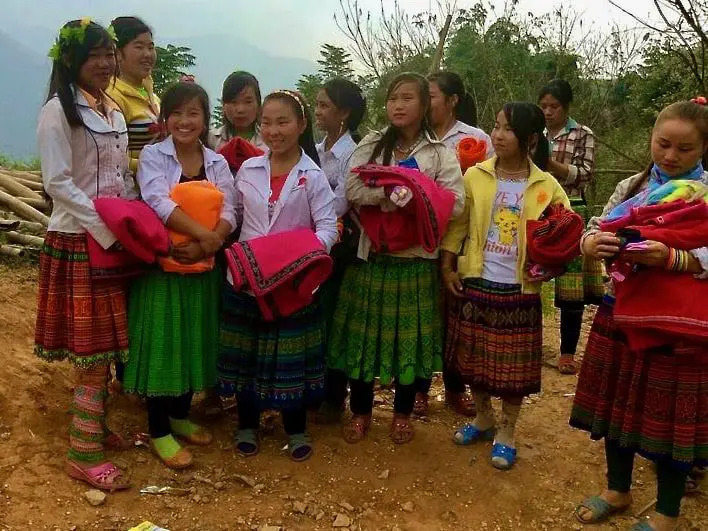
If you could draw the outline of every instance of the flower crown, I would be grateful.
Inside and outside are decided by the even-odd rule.
[[[59,61],[67,47],[74,41],[83,44],[86,36],[86,30],[92,22],[91,17],[85,17],[81,19],[79,26],[71,27],[64,27],[60,30],[59,35],[48,53],[48,57],[55,61]],[[114,29],[111,24],[106,30],[110,38],[115,42],[118,40]]]
[[[705,96],[698,96],[694,98],[690,100],[690,101],[699,105],[706,106],[708,103],[708,101]]]

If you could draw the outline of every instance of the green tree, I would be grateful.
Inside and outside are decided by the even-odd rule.
[[[325,81],[330,79],[339,77],[351,80],[354,76],[351,55],[343,48],[326,43],[321,48],[320,52],[321,58],[317,61],[320,66],[319,73],[320,77]]]
[[[313,112],[315,107],[317,93],[323,85],[323,80],[319,73],[313,74],[306,74],[301,77],[296,86],[301,95],[304,97],[310,108]]]
[[[211,127],[217,128],[223,126],[223,106],[221,98],[219,97],[217,105],[215,105],[212,112],[211,121]]]
[[[180,76],[185,74],[188,69],[196,65],[196,58],[191,52],[190,47],[178,46],[168,44],[165,48],[157,46],[157,61],[153,73],[154,90],[159,97],[167,86],[179,80]]]

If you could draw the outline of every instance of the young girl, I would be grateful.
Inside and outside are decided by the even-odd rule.
[[[483,130],[476,128],[477,118],[476,107],[472,96],[466,92],[463,81],[458,74],[447,71],[441,71],[428,76],[429,87],[431,99],[430,106],[430,123],[441,142],[456,152],[458,144],[463,138],[470,137],[485,141],[487,148],[487,158],[491,157],[494,151],[490,137]],[[473,416],[475,412],[474,402],[468,394],[459,374],[444,362],[443,375],[446,402],[459,414]],[[432,379],[419,379],[417,385],[414,413],[420,416],[426,416],[429,411],[429,395]]]
[[[366,111],[366,101],[357,85],[345,79],[337,78],[327,82],[317,94],[317,106],[315,112],[315,121],[318,128],[326,133],[325,139],[316,146],[321,166],[335,194],[335,213],[338,218],[344,218],[348,211],[349,205],[346,199],[346,182],[348,175],[348,164],[351,156],[361,138],[357,131]],[[347,376],[345,372],[327,368],[327,397],[318,418],[325,423],[338,422],[341,418],[347,393]],[[348,251],[352,246],[345,244],[335,246],[332,255],[336,265],[330,280],[322,287],[322,300],[325,310],[327,329],[330,330],[338,292],[346,265],[351,260]],[[346,239],[351,222],[348,218],[342,222],[346,227],[342,237]]]
[[[238,71],[229,75],[223,83],[222,92],[223,126],[212,130],[209,135],[209,146],[216,151],[233,138],[237,136],[244,138],[260,149],[265,149],[266,145],[258,127],[258,121],[261,108],[261,94],[258,80],[249,72]]]
[[[639,524],[632,529],[665,531],[676,529],[686,478],[692,467],[708,464],[708,358],[705,344],[676,342],[663,349],[633,351],[613,320],[614,293],[611,289],[599,309],[592,328],[581,369],[570,422],[572,426],[589,431],[593,439],[605,438],[608,487],[604,492],[583,502],[575,513],[582,523],[600,522],[631,505],[631,487],[634,456],[637,452],[657,462],[658,500],[655,513],[647,523]],[[708,109],[704,99],[671,104],[658,115],[651,138],[652,168],[620,183],[603,211],[603,218],[619,204],[655,184],[677,179],[689,179],[708,183],[708,174],[703,170],[708,150]],[[614,234],[600,231],[601,218],[592,218],[582,241],[584,255],[599,259],[615,257],[620,251],[620,241]],[[647,241],[648,250],[621,253],[621,258],[647,268],[669,268],[670,250],[661,242]],[[703,283],[708,276],[708,247],[685,253],[685,273],[675,273],[677,279],[682,275],[695,274]]]
[[[38,308],[35,338],[35,354],[46,360],[69,360],[76,366],[74,398],[67,469],[70,476],[82,480],[98,489],[111,490],[128,488],[129,484],[121,471],[105,459],[104,449],[124,446],[119,438],[106,429],[104,404],[110,362],[126,360],[128,353],[128,331],[124,288],[121,283],[105,281],[97,283],[91,279],[87,248],[87,233],[105,249],[117,248],[117,239],[97,215],[92,199],[99,197],[119,197],[125,193],[124,176],[128,168],[127,146],[128,138],[124,118],[105,93],[116,70],[115,45],[108,31],[86,18],[66,23],[50,53],[53,63],[48,99],[41,112],[37,132],[44,187],[54,204],[40,261]]]
[[[193,455],[175,440],[174,435],[191,444],[208,445],[213,438],[206,430],[187,420],[193,393],[215,387],[218,344],[219,291],[221,278],[218,268],[203,273],[182,274],[156,269],[137,279],[131,286],[129,313],[131,351],[126,368],[124,386],[126,391],[147,395],[148,418],[152,447],[166,466],[177,469],[190,466]],[[137,178],[143,199],[171,230],[191,237],[193,242],[173,247],[172,254],[179,263],[192,264],[214,255],[222,246],[225,239],[236,227],[233,179],[225,159],[205,146],[210,113],[208,97],[203,88],[192,82],[181,82],[167,89],[164,95],[160,119],[169,135],[164,141],[143,148]],[[209,230],[188,216],[169,196],[176,184],[192,181],[207,181],[217,187],[224,197],[220,220],[214,230]]]
[[[563,186],[570,199],[573,210],[587,220],[586,190],[594,179],[595,163],[595,136],[588,127],[578,124],[569,114],[574,92],[566,80],[553,80],[540,90],[538,101],[546,119],[546,135],[551,147],[551,155],[548,170]],[[567,273],[555,280],[556,297],[555,304],[560,310],[560,323],[561,341],[558,368],[561,374],[577,374],[577,365],[574,358],[580,336],[585,304],[600,304],[604,290],[602,266],[600,262],[589,257],[579,257],[567,267]]]
[[[347,267],[335,312],[328,350],[329,367],[348,372],[351,388],[350,406],[354,416],[344,428],[344,439],[353,444],[362,440],[370,427],[374,395],[374,379],[379,376],[383,385],[396,380],[394,416],[390,434],[393,441],[402,444],[412,440],[414,433],[410,420],[416,393],[415,378],[430,379],[433,371],[441,369],[442,329],[437,250],[429,254],[419,246],[395,254],[369,253],[371,242],[363,231],[359,243],[359,259]],[[387,114],[390,124],[384,132],[371,134],[364,138],[352,156],[349,166],[350,170],[366,163],[414,166],[442,187],[452,191],[455,197],[453,216],[462,212],[464,197],[460,168],[453,152],[435,140],[426,119],[430,100],[427,81],[417,74],[408,73],[397,76],[390,84],[387,95]],[[356,174],[350,173],[347,183],[347,198],[354,209],[366,205],[381,205],[383,209],[397,208],[395,190],[389,197],[383,187],[366,188]]]
[[[240,424],[235,439],[237,452],[246,457],[258,454],[260,446],[258,434],[261,412],[268,409],[281,410],[284,427],[289,438],[288,451],[293,460],[302,461],[312,456],[312,445],[306,434],[306,412],[308,407],[318,405],[324,393],[324,329],[320,307],[316,301],[289,317],[280,317],[271,322],[264,320],[254,295],[241,291],[237,293],[228,281],[223,288],[221,347],[219,370],[222,387],[226,394],[236,394]],[[289,91],[276,91],[265,99],[262,112],[262,133],[270,154],[246,160],[237,174],[237,206],[241,221],[240,242],[272,234],[299,229],[312,229],[328,252],[338,237],[334,211],[334,197],[325,175],[318,166],[318,159],[313,140],[312,125],[305,100],[297,93]]]
[[[540,108],[528,103],[507,103],[498,114],[492,136],[496,156],[468,170],[464,179],[467,198],[465,213],[451,223],[443,243],[443,273],[446,286],[454,297],[445,349],[448,361],[471,387],[477,408],[475,421],[456,430],[453,441],[466,446],[481,439],[494,439],[491,464],[500,469],[511,469],[516,459],[514,432],[523,397],[540,391],[542,359],[542,318],[540,293],[541,283],[530,281],[526,274],[526,221],[539,219],[549,204],[569,205],[567,197],[556,180],[544,171],[548,158],[548,145],[543,135],[544,121]],[[490,395],[502,397],[502,417],[497,431]],[[462,254],[458,257],[462,244],[467,239]]]

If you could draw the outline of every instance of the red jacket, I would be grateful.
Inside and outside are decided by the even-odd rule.
[[[264,154],[262,150],[256,147],[245,139],[238,137],[234,137],[220,148],[218,151],[226,160],[233,174],[237,173],[243,163],[250,158],[260,156]]]

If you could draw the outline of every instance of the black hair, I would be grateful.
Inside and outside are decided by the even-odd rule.
[[[427,79],[430,82],[436,83],[446,97],[458,96],[458,102],[455,108],[455,113],[456,119],[469,125],[476,127],[478,120],[476,104],[472,96],[466,90],[462,78],[456,73],[449,71],[441,71],[429,75]]]
[[[178,109],[193,99],[197,99],[201,106],[204,115],[205,125],[204,130],[200,136],[200,140],[204,145],[208,145],[208,137],[210,113],[210,106],[208,94],[201,86],[194,82],[190,81],[180,81],[168,87],[162,95],[160,114],[160,122],[166,126],[168,118]]]
[[[532,103],[522,102],[513,102],[504,104],[503,111],[507,121],[518,141],[520,151],[526,155],[531,157],[534,164],[544,171],[547,169],[550,152],[550,146],[544,134],[545,128],[545,118],[540,108]],[[535,146],[531,146],[533,135],[537,135],[537,142]]]
[[[303,132],[299,137],[299,144],[305,153],[319,166],[320,164],[319,156],[315,147],[313,129],[313,123],[308,105],[304,97],[299,93],[295,91],[285,90],[280,90],[267,95],[263,102],[263,106],[268,101],[276,99],[287,103],[293,110],[299,120],[303,120],[305,124],[305,128]]]
[[[431,128],[427,118],[430,105],[430,97],[428,81],[422,75],[410,72],[398,74],[391,82],[388,87],[386,97],[387,101],[395,91],[404,83],[412,83],[417,86],[421,102],[424,107],[423,117],[420,129],[435,139],[435,134]],[[383,153],[383,165],[390,165],[393,157],[393,153],[399,134],[399,129],[392,124],[390,124],[381,138],[376,144],[369,162],[372,163]]]
[[[115,32],[117,39],[116,45],[118,49],[121,49],[141,35],[148,32],[152,37],[153,32],[152,28],[139,18],[131,16],[122,16],[114,19],[111,24]]]
[[[567,81],[560,79],[555,79],[543,86],[539,93],[538,100],[540,101],[545,95],[550,95],[560,102],[560,103],[567,112],[573,100],[573,91],[571,86]]]
[[[261,103],[261,94],[259,82],[253,74],[243,71],[237,71],[230,74],[225,80],[222,86],[222,104],[230,102],[234,100],[248,87],[253,88],[260,111]],[[235,136],[237,132],[224,114],[223,120],[228,132],[231,136]],[[256,117],[253,128],[259,119]]]
[[[84,124],[75,103],[75,95],[71,85],[78,85],[79,72],[88,59],[92,50],[99,47],[114,49],[114,41],[106,29],[94,22],[90,22],[85,27],[83,41],[76,38],[65,38],[59,37],[58,44],[59,57],[54,59],[51,71],[47,102],[57,94],[68,122],[72,128],[80,127]],[[65,24],[62,28],[68,30],[82,27],[82,20],[73,20]]]
[[[365,115],[367,103],[360,87],[354,83],[344,78],[334,78],[324,84],[323,89],[329,98],[339,110],[349,110],[349,115],[346,122],[347,129],[354,140],[357,144],[361,139],[358,129]]]

